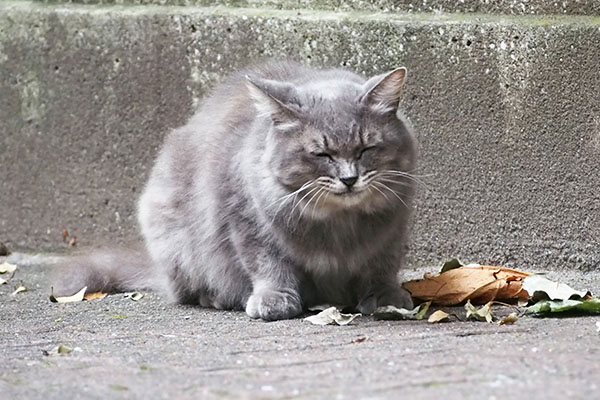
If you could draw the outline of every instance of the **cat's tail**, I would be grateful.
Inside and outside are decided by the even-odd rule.
[[[66,257],[59,263],[51,284],[54,297],[70,296],[80,291],[83,287],[87,287],[86,293],[98,292],[115,293],[146,289],[153,289],[160,290],[152,265],[152,261],[146,251],[141,249],[112,249],[108,250],[96,250],[88,253]]]

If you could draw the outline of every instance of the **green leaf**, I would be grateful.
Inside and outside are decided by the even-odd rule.
[[[306,321],[316,325],[330,325],[328,324],[346,325],[348,324],[361,314],[343,314],[335,307],[331,307],[326,309],[315,315],[308,317],[304,318],[304,321]]]
[[[466,317],[467,319],[471,318],[472,319],[476,319],[481,321],[485,321],[489,323],[493,322],[493,315],[491,311],[491,306],[494,302],[489,302],[480,308],[478,309],[469,302],[468,300],[464,307],[467,312]]]
[[[441,269],[440,273],[441,273],[454,269],[464,266],[464,264],[459,260],[455,258],[448,261],[444,263]]]
[[[382,320],[422,320],[427,312],[432,302],[426,302],[416,307],[412,310],[407,310],[403,308],[399,308],[390,305],[386,306],[378,307],[375,311],[373,315],[375,319]]]
[[[539,275],[534,275],[524,278],[522,288],[535,300],[545,299],[554,300],[582,299],[583,298],[591,295],[590,292],[576,290],[565,284],[551,281]]]
[[[552,313],[578,312],[580,313],[595,314],[600,313],[600,298],[593,298],[586,300],[547,300],[541,301],[527,308],[526,312],[530,314],[534,314],[552,316]]]

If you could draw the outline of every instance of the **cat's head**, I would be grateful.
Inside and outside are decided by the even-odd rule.
[[[297,83],[277,81],[248,77],[248,88],[260,115],[269,122],[265,157],[269,167],[279,183],[288,189],[289,193],[296,192],[293,200],[308,208],[308,215],[318,218],[324,218],[338,211],[359,210],[373,212],[392,207],[404,207],[411,190],[411,179],[406,174],[414,168],[416,154],[414,139],[405,124],[396,115],[406,74],[406,68],[398,68],[385,74],[376,76],[365,82],[344,74]]]

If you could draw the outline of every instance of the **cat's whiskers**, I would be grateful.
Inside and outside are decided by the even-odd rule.
[[[314,192],[322,189],[321,185],[318,187],[314,187],[309,190],[298,202],[294,204],[290,212],[287,220],[287,224],[289,225],[293,216],[293,214],[295,210],[302,202],[306,197],[310,195]]]
[[[430,190],[427,184],[417,176],[405,172],[399,171],[390,170],[386,170],[378,174],[378,176],[391,178],[394,177],[400,177],[405,178],[419,185],[426,190]],[[409,185],[406,182],[405,185]]]
[[[375,181],[370,182],[374,185],[367,187],[370,189],[371,187],[376,190],[388,201],[390,201],[389,200],[388,196],[375,185],[377,182]]]
[[[329,192],[329,191],[325,189],[323,190],[322,190],[319,196],[313,205],[312,214],[311,213],[311,218],[314,219],[315,211],[320,200],[324,193],[326,196]]]
[[[304,212],[313,200],[318,196],[323,193],[322,192],[326,190],[322,185],[317,192],[314,193],[301,210],[299,214],[298,221],[300,221]]]
[[[271,219],[271,222],[275,221],[277,216],[285,204],[290,200],[295,200],[298,194],[299,194],[304,190],[308,189],[317,183],[315,180],[310,180],[303,185],[298,189],[291,193],[285,195],[276,200],[270,204],[266,207],[267,209],[273,206],[278,203],[280,203],[276,210]]]
[[[293,192],[287,194],[277,199],[265,207],[269,208],[282,201],[285,203],[285,199],[286,200],[311,186],[317,182],[314,180],[310,180],[303,185],[298,189]]]
[[[408,208],[408,206],[404,200],[399,196],[397,192],[392,189],[385,184],[374,179],[372,183],[377,186],[373,186],[374,188],[378,186],[387,190],[391,192],[404,206]]]
[[[411,184],[400,180],[391,179],[387,178],[379,178],[378,181],[381,182],[385,182],[392,183],[404,186],[408,186],[408,187],[412,186]]]

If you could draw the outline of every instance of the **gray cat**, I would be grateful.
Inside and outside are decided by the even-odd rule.
[[[396,115],[406,71],[403,67],[365,81],[358,75],[342,70],[316,70],[291,63],[268,63],[234,75],[208,95],[197,114],[187,124],[168,135],[139,202],[139,221],[148,251],[102,254],[75,259],[71,261],[69,281],[55,283],[55,293],[71,294],[87,284],[89,291],[121,291],[136,286],[163,286],[173,301],[223,309],[244,309],[250,317],[274,320],[296,317],[307,307],[320,303],[351,305],[361,313],[371,314],[377,306],[389,304],[406,308],[413,306],[409,294],[401,287],[397,276],[405,250],[410,201],[412,196],[416,153],[415,141],[406,124]]]

